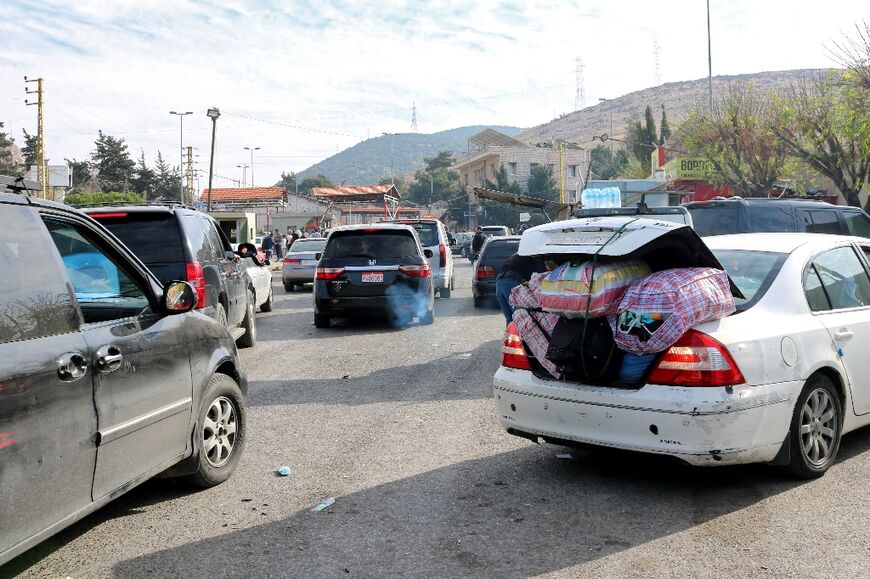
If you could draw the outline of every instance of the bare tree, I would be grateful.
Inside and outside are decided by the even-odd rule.
[[[710,160],[720,182],[730,185],[741,195],[751,197],[764,197],[779,177],[788,156],[788,150],[777,134],[778,114],[769,97],[755,89],[751,83],[734,83],[729,85],[711,113],[701,106],[684,120],[679,129],[678,138],[691,152]]]
[[[835,60],[847,70],[846,79],[851,81],[866,89],[870,90],[870,25],[866,20],[855,24],[856,32],[855,37],[848,37],[838,42],[834,42],[831,52]]]

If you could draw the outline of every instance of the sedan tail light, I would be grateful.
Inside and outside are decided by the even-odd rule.
[[[289,258],[284,258],[283,261],[284,264],[295,265],[300,265],[302,260],[301,259]]]
[[[694,330],[689,330],[659,358],[647,381],[652,384],[698,387],[713,387],[734,385],[744,383],[745,378],[725,346],[710,336]]]
[[[486,265],[478,267],[475,274],[478,279],[483,279],[492,278],[496,277],[497,273],[494,267]]]
[[[315,271],[315,280],[321,280],[328,281],[333,280],[337,278],[343,274],[345,270],[344,268],[338,268],[318,267]]]
[[[185,273],[186,281],[192,286],[195,291],[196,299],[195,309],[200,309],[206,307],[206,282],[203,269],[201,264],[197,262],[187,262],[185,265]]]
[[[515,323],[511,322],[507,327],[505,331],[503,344],[501,365],[508,368],[527,370],[531,369],[530,362],[523,346]]]
[[[445,244],[439,244],[439,267],[442,268],[446,267],[447,255],[447,249]]]
[[[409,277],[416,278],[426,278],[430,277],[430,268],[428,264],[421,265],[403,265],[399,266],[399,271]]]

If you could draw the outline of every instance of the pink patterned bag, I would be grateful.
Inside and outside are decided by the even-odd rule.
[[[556,314],[540,311],[541,285],[543,274],[533,273],[529,282],[513,287],[509,301],[514,308],[513,319],[521,339],[528,347],[534,357],[547,371],[552,377],[559,379],[560,375],[555,364],[546,358],[547,349],[555,326],[560,317]]]
[[[615,311],[608,315],[608,321],[614,333],[614,339],[622,350],[638,355],[643,355],[663,351],[672,345],[691,327],[704,322],[726,317],[735,311],[735,306],[726,272],[712,268],[676,268],[653,273],[635,282],[629,287]]]

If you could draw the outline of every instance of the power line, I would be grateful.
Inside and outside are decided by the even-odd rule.
[[[364,138],[357,135],[348,134],[320,129],[315,129],[308,127],[304,127],[276,121],[271,121],[237,113],[228,112],[223,114],[231,116],[279,126],[324,134],[349,137],[359,139]]]

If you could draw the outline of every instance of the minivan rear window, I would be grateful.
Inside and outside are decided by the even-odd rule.
[[[166,213],[131,213],[125,215],[115,214],[110,217],[101,217],[99,213],[90,214],[108,229],[117,237],[138,257],[146,264],[154,263],[181,262],[185,261],[181,235],[176,220],[173,215]]]
[[[324,252],[324,258],[395,258],[420,256],[415,240],[409,232],[395,231],[349,231],[333,233],[328,242]]]

